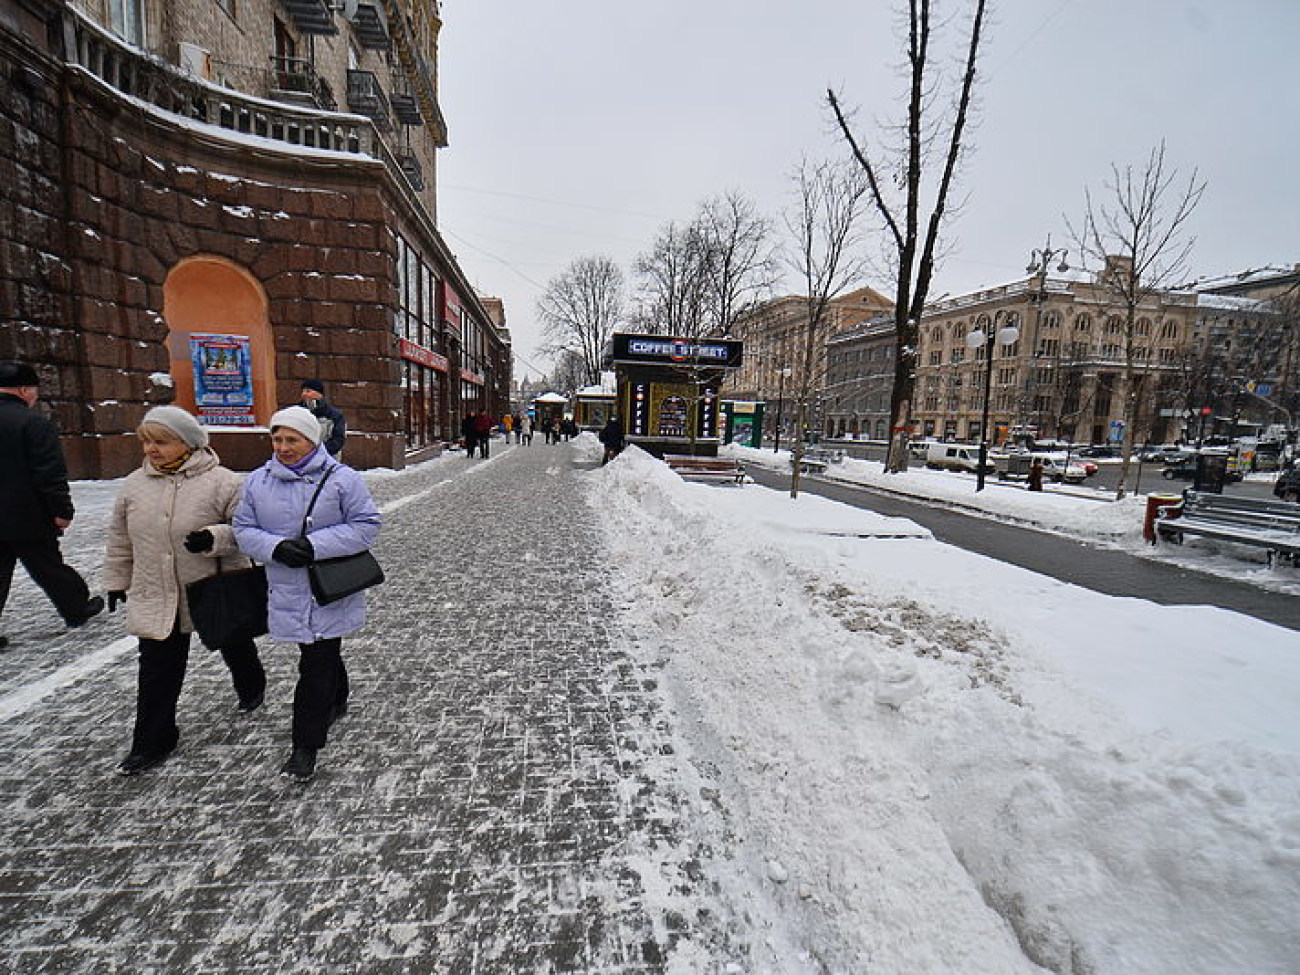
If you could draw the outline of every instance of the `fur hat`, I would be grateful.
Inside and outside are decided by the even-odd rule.
[[[300,389],[308,389],[313,390],[323,396],[325,395],[325,389],[322,381],[314,378],[310,378],[302,381]]]
[[[207,430],[188,411],[176,406],[167,405],[152,408],[146,413],[141,425],[154,424],[165,427],[173,433],[183,442],[192,449],[199,449],[209,445],[209,436]]]
[[[9,361],[11,362],[0,362],[0,388],[17,388],[39,386],[39,377],[32,367],[24,363]]]
[[[290,406],[276,412],[271,419],[269,425],[272,432],[278,427],[287,427],[296,431],[316,445],[320,445],[321,437],[321,428],[317,419],[310,410],[300,406]]]

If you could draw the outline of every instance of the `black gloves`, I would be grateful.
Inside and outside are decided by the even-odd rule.
[[[117,590],[107,592],[108,606],[108,611],[111,613],[115,611],[116,607],[120,604],[124,605],[127,601],[127,591]]]
[[[314,548],[308,539],[304,537],[283,540],[275,548],[272,554],[274,560],[286,566],[296,568],[303,568],[312,564],[315,560]]]
[[[207,529],[201,529],[189,533],[184,540],[184,548],[191,553],[202,553],[210,551],[214,544],[214,537],[211,531]]]

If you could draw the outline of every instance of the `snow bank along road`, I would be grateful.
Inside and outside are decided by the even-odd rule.
[[[1228,609],[1300,631],[1300,601],[1244,583],[1195,572],[1183,567],[1140,558],[1118,550],[1096,548],[1057,533],[1021,527],[958,511],[942,503],[928,504],[869,487],[826,478],[805,476],[801,481],[801,490],[888,515],[910,519],[930,529],[936,538],[962,548],[1110,595],[1135,597],[1166,605],[1211,605]],[[788,489],[790,477],[786,474],[751,465],[746,468],[758,483]],[[1284,567],[1282,571],[1300,571]]]

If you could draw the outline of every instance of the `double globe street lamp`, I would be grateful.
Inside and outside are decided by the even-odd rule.
[[[985,366],[983,382],[983,397],[980,430],[981,439],[978,458],[976,491],[982,491],[985,485],[985,477],[989,447],[989,419],[991,384],[994,350],[996,346],[1009,347],[1019,339],[1019,329],[1010,322],[995,332],[996,318],[985,329],[977,326],[965,337],[966,346],[975,351],[985,348]]]

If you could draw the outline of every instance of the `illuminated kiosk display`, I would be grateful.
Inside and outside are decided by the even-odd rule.
[[[741,341],[721,338],[690,339],[663,335],[615,333],[611,338],[606,361],[615,369],[617,409],[624,422],[627,440],[654,455],[677,454],[716,456],[721,434],[719,389],[726,370],[740,368],[743,348]]]

